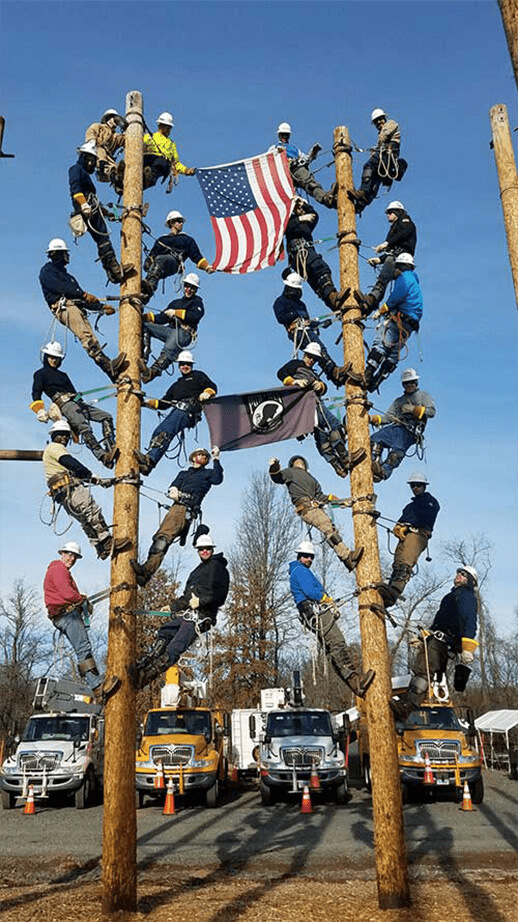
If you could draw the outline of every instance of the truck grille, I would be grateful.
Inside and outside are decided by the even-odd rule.
[[[459,741],[451,740],[418,740],[416,743],[418,755],[424,759],[427,752],[431,762],[437,763],[444,762],[454,762],[456,757],[460,756],[461,752],[461,746]]]
[[[289,747],[281,749],[281,755],[286,765],[305,766],[310,766],[313,761],[319,766],[324,757],[324,750],[320,747]]]
[[[156,746],[152,747],[151,756],[152,761],[156,764],[161,759],[163,766],[170,765],[187,765],[194,757],[194,746],[185,745],[183,746]]]
[[[43,771],[45,766],[47,771],[51,771],[57,768],[61,761],[62,756],[62,752],[32,752],[28,753],[22,753],[19,757],[20,770],[24,769],[28,772]]]

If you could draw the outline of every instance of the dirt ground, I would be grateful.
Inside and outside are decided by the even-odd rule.
[[[412,867],[411,872],[411,907],[403,909],[379,910],[373,869],[327,869],[312,876],[305,870],[301,877],[294,868],[274,868],[263,876],[247,876],[218,868],[179,869],[169,865],[151,866],[139,874],[137,913],[119,912],[110,917],[121,922],[234,922],[387,922],[518,922],[518,871],[515,860],[496,863],[479,855],[476,868],[457,869],[454,879],[446,879],[443,872],[432,866]],[[27,863],[15,858],[0,861],[0,913],[5,922],[95,922],[102,919],[100,870],[98,860],[81,864],[65,857],[61,861],[32,858]]]

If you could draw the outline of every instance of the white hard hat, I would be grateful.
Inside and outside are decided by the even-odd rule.
[[[162,112],[156,120],[157,125],[164,124],[173,127],[174,123],[172,114],[168,112]]]
[[[426,476],[423,471],[419,470],[414,470],[410,475],[407,480],[407,484],[423,484],[427,485],[429,482]]]
[[[198,288],[200,284],[199,276],[195,273],[188,273],[185,277],[183,281],[183,285],[189,284],[195,286]]]
[[[419,381],[419,376],[416,371],[412,368],[406,368],[401,374],[401,383],[406,383],[412,381]]]
[[[386,213],[393,211],[401,210],[403,211],[405,210],[405,206],[400,202],[396,200],[389,203],[385,210]]]
[[[194,359],[192,353],[188,350],[182,350],[179,354],[176,360],[178,364],[185,363],[194,364]]]
[[[77,148],[78,152],[88,154],[97,157],[97,150],[95,141],[93,139],[85,142],[81,147]]]
[[[196,549],[207,548],[213,548],[216,546],[214,541],[209,534],[203,534],[197,538],[194,545]]]
[[[473,567],[469,565],[463,565],[457,568],[457,572],[464,572],[468,574],[473,580],[475,585],[479,584],[478,583],[478,574],[477,570]]]
[[[167,214],[165,223],[167,227],[171,221],[182,219],[182,222],[186,220],[184,216],[177,210],[172,210]]]
[[[74,541],[68,541],[59,547],[58,553],[65,552],[71,553],[75,554],[78,558],[82,558],[81,547]]]
[[[53,341],[46,344],[41,350],[43,354],[59,358],[64,358],[64,354],[63,349],[60,343],[55,341]]]
[[[55,422],[50,429],[49,432],[51,434],[58,432],[65,432],[70,434],[72,431],[69,423],[65,420],[62,419]]]
[[[306,554],[304,555],[310,554],[315,556],[315,551],[313,543],[307,540],[301,542],[295,550],[296,554]]]
[[[291,134],[292,130],[290,124],[286,122],[281,122],[283,123],[280,123],[277,129],[277,133],[287,134]]]
[[[413,268],[415,267],[414,257],[409,253],[404,252],[398,255],[395,260],[394,264],[395,266],[400,265]]]
[[[68,246],[64,240],[60,238],[54,238],[50,240],[47,249],[47,253],[54,252],[58,251],[69,252]]]
[[[371,121],[373,122],[377,120],[378,118],[382,117],[386,117],[386,113],[380,108],[376,108],[372,111],[371,116]]]
[[[286,286],[297,289],[302,290],[303,286],[303,279],[298,273],[294,272],[290,272],[284,279]]]
[[[322,350],[320,344],[315,342],[311,342],[303,349],[303,353],[308,354],[314,357],[322,357]]]
[[[119,114],[116,109],[111,108],[106,110],[102,115],[100,121],[102,125],[112,118],[118,116]]]

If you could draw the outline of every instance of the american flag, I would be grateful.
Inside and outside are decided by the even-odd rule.
[[[196,173],[208,207],[216,240],[216,256],[212,263],[215,269],[232,273],[247,273],[271,266],[279,259],[283,236],[289,218],[294,192],[288,162],[285,152],[274,151],[230,164],[198,169]]]

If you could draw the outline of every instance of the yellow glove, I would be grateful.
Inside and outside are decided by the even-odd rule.
[[[188,166],[185,170],[185,174],[183,175],[188,175],[190,176],[195,175],[196,172],[196,168],[188,168]]]
[[[426,407],[422,405],[417,405],[413,407],[412,411],[413,415],[417,417],[418,419],[422,419],[425,415],[426,411]]]
[[[197,596],[193,593],[191,593],[191,595],[189,603],[189,607],[194,610],[198,609],[199,607],[200,601],[198,596]]]
[[[397,522],[393,529],[393,533],[397,538],[401,540],[405,538],[408,533],[409,529],[407,525]]]
[[[154,322],[155,318],[155,317],[154,313],[149,311],[150,312],[145,312],[142,317],[143,321],[152,322]]]
[[[333,602],[333,598],[327,594],[325,592],[320,601],[321,604],[330,604]]]
[[[377,426],[381,425],[382,419],[380,415],[376,414],[377,415],[373,415],[369,416],[369,422],[373,425]]]
[[[325,394],[325,393],[327,389],[325,383],[321,381],[315,381],[313,385],[313,390],[318,394]]]
[[[90,304],[97,304],[99,303],[99,299],[94,295],[90,293],[85,291],[86,292],[83,292],[82,300]]]
[[[45,409],[43,400],[35,400],[37,401],[33,401],[29,406],[29,410],[30,408],[34,413],[38,414],[40,411]]]

